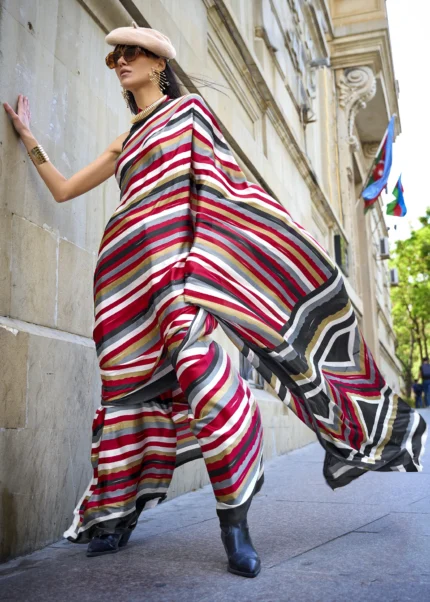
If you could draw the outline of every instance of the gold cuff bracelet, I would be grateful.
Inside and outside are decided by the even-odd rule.
[[[28,154],[32,161],[37,165],[39,165],[50,160],[47,154],[41,145],[37,145],[39,146],[36,146],[28,152]]]

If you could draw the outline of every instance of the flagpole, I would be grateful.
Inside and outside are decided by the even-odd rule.
[[[364,181],[364,183],[355,206],[355,210],[356,210],[358,205],[362,199],[362,193],[363,193],[365,189],[371,173],[375,165],[376,160],[385,142],[386,138],[388,135],[388,126],[383,137],[375,155],[375,157],[372,162],[370,168]],[[392,117],[397,117],[397,114],[393,113]]]

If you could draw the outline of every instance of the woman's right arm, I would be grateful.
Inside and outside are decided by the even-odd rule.
[[[50,161],[35,166],[56,201],[63,202],[75,198],[96,187],[114,174],[116,160],[122,149],[122,145],[129,132],[125,132],[112,142],[102,154],[94,161],[67,179],[58,171]],[[39,144],[30,131],[30,111],[27,97],[19,95],[17,113],[5,102],[4,107],[28,152]]]

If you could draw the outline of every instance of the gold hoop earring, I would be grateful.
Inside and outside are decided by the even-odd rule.
[[[155,86],[156,84],[162,93],[169,84],[169,82],[168,82],[164,71],[161,72],[151,67],[151,71],[149,74],[149,79]]]
[[[129,108],[130,110],[130,100],[129,91],[124,88],[123,87],[122,94],[122,95],[126,103],[128,109]]]

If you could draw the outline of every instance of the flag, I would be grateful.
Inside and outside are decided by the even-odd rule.
[[[407,213],[407,209],[405,205],[404,200],[403,193],[404,191],[400,176],[394,189],[392,194],[396,198],[386,206],[386,214],[389,215],[401,217]]]
[[[362,196],[365,202],[365,209],[369,208],[379,197],[383,189],[386,187],[392,163],[392,146],[394,138],[394,124],[395,116],[393,115],[390,120],[379,149],[374,160],[370,174],[363,191]]]

